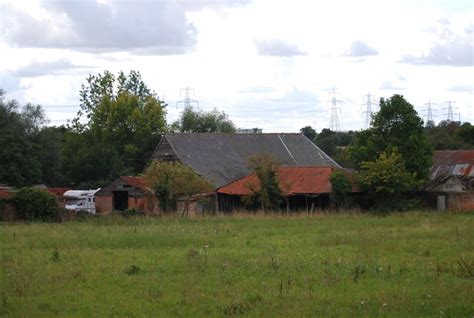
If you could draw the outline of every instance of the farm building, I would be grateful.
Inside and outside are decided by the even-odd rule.
[[[152,155],[151,160],[172,161],[178,161],[190,167],[199,175],[208,181],[217,189],[231,182],[249,175],[252,171],[248,168],[248,161],[251,156],[259,154],[267,154],[272,156],[283,166],[331,166],[341,168],[338,164],[302,134],[296,133],[228,134],[179,133],[175,134],[165,134]]]
[[[425,202],[430,206],[439,210],[443,210],[447,209],[454,210],[474,210],[474,150],[456,150],[454,151],[435,151],[433,157],[433,164],[430,175],[430,182],[425,188]]]
[[[147,187],[142,178],[129,176],[122,176],[100,190],[95,195],[96,213],[108,213],[114,211],[123,211],[127,209],[134,209],[138,211],[143,211],[146,215],[159,214],[158,204],[152,191]]]
[[[330,179],[331,174],[336,168],[332,166],[317,166],[285,167],[276,167],[276,175],[283,195],[286,199],[286,210],[305,210],[311,212],[315,209],[326,208],[329,204],[329,196],[332,190]],[[224,212],[229,212],[235,209],[243,209],[242,197],[246,196],[250,196],[260,188],[259,181],[256,174],[253,173],[245,177],[230,183],[217,189],[217,196],[219,211]],[[354,187],[353,192],[357,192]]]

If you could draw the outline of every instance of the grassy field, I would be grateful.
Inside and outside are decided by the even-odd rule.
[[[0,224],[1,268],[0,279],[0,316],[17,317],[86,316],[114,317],[169,316],[266,316],[270,317],[325,316],[474,317],[474,213],[457,214],[413,213],[386,216],[354,215],[279,217],[222,217],[195,219],[161,218],[131,218],[111,217],[59,224]]]

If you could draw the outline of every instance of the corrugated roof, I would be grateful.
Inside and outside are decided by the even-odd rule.
[[[268,154],[278,160],[280,165],[289,166],[329,166],[340,167],[336,162],[302,134],[277,133],[271,134],[208,134],[182,133],[180,134],[166,134],[163,139],[166,139],[181,162],[189,166],[198,174],[206,179],[217,188],[243,177],[251,173],[248,164],[249,157],[258,154]]]
[[[326,193],[330,193],[332,188],[330,180],[330,176],[335,168],[331,166],[306,166],[302,167],[276,167],[276,174],[279,181],[281,191],[286,195],[309,194]],[[253,193],[251,189],[258,190],[259,188],[259,181],[255,173],[249,175],[236,181],[230,183],[218,189],[217,192],[220,193],[234,195],[249,195]]]
[[[437,180],[451,176],[468,177],[474,177],[474,150],[456,150],[452,151],[435,151],[433,155],[433,165],[431,170],[430,179],[433,180]]]

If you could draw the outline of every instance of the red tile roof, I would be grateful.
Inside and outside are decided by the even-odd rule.
[[[58,197],[62,197],[65,192],[69,190],[73,190],[70,188],[46,188],[44,190],[57,196]]]
[[[433,155],[433,166],[444,165],[467,164],[474,164],[474,150],[448,150],[446,151],[435,151]]]
[[[330,193],[332,188],[331,186],[330,177],[335,168],[328,166],[308,166],[304,167],[280,167],[276,168],[276,173],[282,192],[286,195],[308,194],[317,193]],[[238,180],[237,180],[222,187],[217,190],[218,193],[237,195],[249,195],[253,193],[251,189],[259,190],[259,182],[255,172],[243,178]]]
[[[129,176],[122,176],[121,179],[128,184],[136,188],[145,189],[143,190],[148,190],[148,187],[143,179],[144,178],[139,177]]]

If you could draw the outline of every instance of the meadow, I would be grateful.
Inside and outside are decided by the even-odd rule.
[[[443,213],[412,212],[384,217],[352,214],[303,216],[227,216],[192,219],[181,218],[105,217],[56,224],[38,223],[0,223],[0,317],[52,317],[56,316],[79,317],[93,316],[108,317],[181,317],[236,316],[294,317],[306,316],[333,317],[357,316],[434,317],[474,317],[474,213]]]

